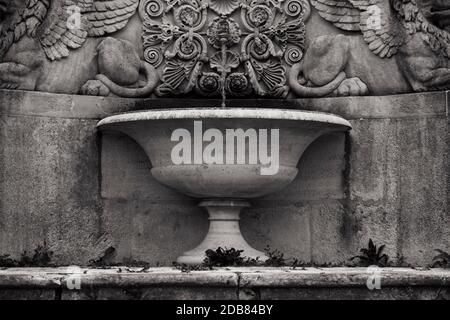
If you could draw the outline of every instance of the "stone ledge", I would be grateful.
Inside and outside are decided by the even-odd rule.
[[[366,268],[307,268],[304,270],[295,270],[282,268],[269,270],[263,269],[251,271],[249,270],[241,273],[240,284],[241,287],[258,287],[287,288],[310,287],[366,287],[366,283],[370,275]],[[382,285],[386,287],[436,286],[450,286],[450,270],[440,269],[421,269],[399,268],[379,268]]]
[[[108,269],[102,269],[80,268],[79,271],[73,272],[73,267],[61,267],[59,268],[13,268],[0,270],[0,288],[25,288],[29,287],[38,288],[56,288],[60,287],[65,288],[68,280],[72,279],[74,275],[79,276],[80,281],[84,286],[95,287],[134,287],[139,286],[143,287],[152,286],[215,286],[238,287],[238,276],[236,273],[224,270],[183,272],[174,268],[153,268],[143,271],[143,268],[116,267]]]
[[[402,268],[381,268],[381,282],[382,290],[367,290],[366,283],[369,275],[364,268],[310,268],[294,270],[290,268],[225,268],[207,271],[193,271],[188,273],[172,268],[154,268],[144,271],[140,268],[117,267],[109,269],[96,269],[82,268],[77,271],[81,286],[80,290],[69,290],[68,281],[74,280],[72,268],[17,268],[0,270],[0,299],[81,299],[85,300],[108,299],[169,299],[173,300],[190,299],[208,300],[305,299],[449,299],[450,270],[436,269],[421,270]]]
[[[366,282],[370,274],[363,268],[301,268],[295,269],[286,267],[280,268],[259,267],[241,268],[216,268],[212,270],[183,272],[177,269],[168,267],[147,269],[123,266],[104,269],[80,268],[79,271],[73,272],[73,267],[45,268],[9,268],[0,270],[0,288],[24,288],[28,287],[41,288],[53,288],[65,286],[64,282],[75,274],[79,275],[82,283],[91,286],[107,287],[162,286],[205,286],[276,287],[327,287],[366,286]],[[383,268],[379,268],[383,286],[450,286],[450,269],[441,269]]]

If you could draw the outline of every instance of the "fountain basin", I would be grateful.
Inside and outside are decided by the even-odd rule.
[[[154,110],[126,113],[107,117],[98,123],[98,129],[119,131],[131,137],[144,149],[152,164],[152,174],[157,181],[186,195],[201,199],[200,206],[206,207],[210,215],[210,230],[204,241],[196,248],[187,252],[178,258],[178,262],[191,264],[200,263],[204,260],[206,250],[221,247],[235,248],[244,251],[243,255],[264,260],[265,254],[249,246],[239,231],[239,216],[241,209],[251,205],[246,200],[267,195],[281,190],[294,180],[298,172],[297,164],[305,149],[317,138],[327,133],[350,130],[351,126],[347,120],[335,115],[324,113],[294,110],[251,108],[228,109],[218,108]]]

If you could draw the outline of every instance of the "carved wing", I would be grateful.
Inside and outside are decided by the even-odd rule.
[[[343,30],[350,31],[360,31],[360,26],[359,28],[361,11],[356,7],[348,0],[311,0],[311,4],[316,8],[320,16],[326,20],[332,23],[337,27]]]
[[[134,14],[139,4],[139,0],[66,0],[56,1],[54,0],[39,38],[45,53],[50,60],[57,60],[68,56],[71,49],[76,49],[82,46],[88,36],[101,36],[118,31],[125,27],[129,20]]]
[[[401,33],[403,26],[396,17],[390,5],[389,0],[311,0],[312,5],[316,8],[320,16],[326,20],[333,23],[337,27],[343,30],[350,31],[361,31],[364,39],[368,44],[370,50],[382,58],[394,56],[403,42],[403,37]]]
[[[37,29],[43,22],[49,8],[49,0],[28,0],[20,4],[15,3],[2,0],[0,3],[0,15],[2,26],[0,29],[0,61],[14,43],[18,41],[26,34],[34,38]]]
[[[69,49],[76,49],[82,46],[86,39],[88,27],[86,21],[81,14],[82,10],[92,6],[93,0],[80,0],[75,2],[70,0],[64,0],[60,1],[52,1],[50,9],[38,35],[42,47],[49,60],[57,60],[69,56]]]
[[[87,20],[90,26],[88,32],[88,36],[104,36],[102,35],[113,33],[120,30],[126,26],[129,20],[134,14],[139,5],[139,0],[95,0],[92,6],[84,11],[83,15]]]

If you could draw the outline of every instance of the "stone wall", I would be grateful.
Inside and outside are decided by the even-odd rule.
[[[40,244],[54,252],[53,261],[58,264],[84,264],[99,257],[110,245],[116,249],[115,262],[127,259],[143,260],[154,264],[169,265],[183,252],[196,246],[206,234],[208,225],[206,212],[196,206],[196,201],[180,195],[158,184],[150,175],[151,164],[137,144],[123,135],[106,133],[101,136],[94,127],[98,120],[113,113],[139,109],[173,107],[177,99],[141,100],[62,95],[17,91],[0,91],[0,254],[10,254],[17,259],[24,250],[31,252]],[[341,262],[355,254],[371,237],[378,244],[386,244],[388,254],[393,258],[401,258],[408,263],[422,265],[430,263],[435,248],[450,250],[449,184],[447,92],[377,97],[359,97],[292,100],[275,100],[229,101],[229,107],[255,106],[308,109],[340,114],[352,123],[353,129],[348,135],[334,134],[320,138],[310,146],[300,161],[300,173],[294,182],[283,192],[253,202],[254,206],[242,215],[241,226],[244,236],[253,247],[262,250],[268,245],[305,261],[324,262]],[[220,106],[220,101],[183,99],[183,106]]]

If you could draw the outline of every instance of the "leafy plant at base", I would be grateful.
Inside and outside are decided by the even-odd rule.
[[[263,264],[257,259],[259,258],[254,259],[241,256],[243,250],[238,250],[234,248],[231,249],[219,247],[215,250],[210,249],[204,252],[206,256],[203,263],[199,264],[189,265],[185,264],[181,264],[174,262],[173,266],[183,272],[210,270],[216,267],[228,267],[255,266]]]
[[[389,261],[389,257],[387,254],[383,254],[383,251],[386,245],[382,245],[378,247],[373,243],[372,239],[369,239],[368,247],[360,249],[361,254],[353,257],[349,260],[359,259],[359,265],[365,267],[369,266],[374,265],[381,267],[386,267]]]
[[[276,249],[272,251],[268,245],[264,250],[268,258],[264,263],[265,266],[276,267],[288,266],[288,263],[284,257],[284,253]],[[297,260],[294,260],[293,264],[297,264]]]
[[[28,256],[26,252],[23,253],[20,261],[19,262],[19,266],[22,267],[46,267],[51,266],[51,259],[53,255],[53,252],[48,250],[45,246],[38,246],[34,251],[34,253],[32,257]]]
[[[0,255],[0,267],[6,268],[19,267],[49,267],[54,266],[50,263],[54,252],[48,250],[45,246],[41,246],[39,245],[34,251],[33,255],[30,256],[25,250],[22,254],[20,260],[17,260],[10,258],[10,255]]]
[[[4,268],[17,267],[18,263],[16,260],[12,259],[11,259],[9,254],[5,254],[7,255],[0,255],[0,267]]]
[[[234,266],[242,266],[244,263],[244,257],[240,256],[243,250],[237,250],[234,248],[229,249],[220,247],[214,251],[210,249],[205,252],[206,256],[204,263],[207,266],[221,267]]]

